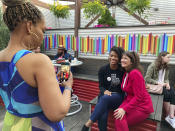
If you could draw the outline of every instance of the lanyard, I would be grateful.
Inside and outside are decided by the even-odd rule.
[[[127,72],[126,75],[124,79],[123,85],[123,89],[124,88],[126,81],[128,74]]]

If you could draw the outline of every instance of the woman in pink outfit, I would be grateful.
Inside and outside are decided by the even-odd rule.
[[[128,125],[129,126],[131,126],[136,124],[146,119],[153,111],[153,107],[151,98],[145,87],[145,83],[144,79],[142,75],[142,68],[141,68],[139,56],[134,52],[126,52],[123,56],[121,60],[121,64],[122,66],[126,71],[126,73],[124,74],[121,87],[122,89],[125,93],[125,98],[123,102],[120,106],[119,108],[114,111],[115,121],[115,129],[118,131],[129,131]]]

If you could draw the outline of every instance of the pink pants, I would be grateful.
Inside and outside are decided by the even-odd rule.
[[[136,125],[138,123],[146,119],[147,117],[148,119],[149,114],[136,110],[134,110],[130,112],[125,114],[125,115],[122,120],[119,119],[115,119],[115,130],[118,131],[129,131],[128,125],[129,126]]]

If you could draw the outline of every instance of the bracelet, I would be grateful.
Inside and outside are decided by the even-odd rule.
[[[70,90],[72,93],[73,91],[73,89],[67,86],[66,85],[65,89]]]

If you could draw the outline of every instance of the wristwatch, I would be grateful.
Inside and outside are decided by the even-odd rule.
[[[73,90],[73,89],[67,86],[64,88],[71,91],[72,94]]]

